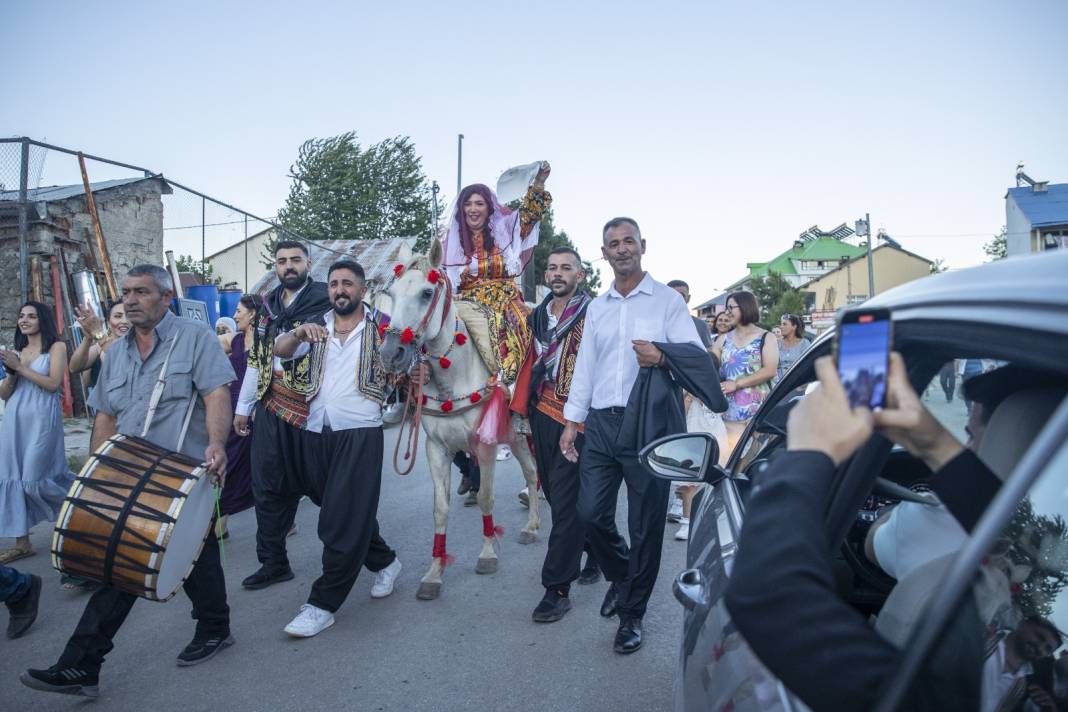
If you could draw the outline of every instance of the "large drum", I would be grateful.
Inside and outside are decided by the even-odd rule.
[[[212,520],[214,495],[205,466],[193,458],[161,448],[143,439],[117,434],[104,443],[88,460],[72,486],[60,512],[52,540],[53,567],[69,575],[100,582],[150,600],[165,601],[172,597],[188,576],[206,538]]]

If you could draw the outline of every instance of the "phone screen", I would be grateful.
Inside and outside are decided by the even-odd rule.
[[[838,339],[838,363],[839,375],[846,390],[851,407],[866,406],[870,408],[883,407],[885,399],[891,328],[891,321],[880,319],[871,314],[860,314],[856,320],[840,324]]]

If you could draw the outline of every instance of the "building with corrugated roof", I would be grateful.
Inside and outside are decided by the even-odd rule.
[[[1068,184],[1051,184],[1047,181],[1035,181],[1025,174],[1020,165],[1017,171],[1017,187],[1009,189],[1005,195],[1006,217],[1006,255],[1012,256],[1068,247]]]

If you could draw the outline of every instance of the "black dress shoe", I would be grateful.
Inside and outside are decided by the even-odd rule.
[[[228,633],[205,637],[195,637],[177,657],[177,666],[192,666],[206,661],[215,656],[218,652],[234,643],[234,637]]]
[[[596,565],[589,565],[581,570],[577,582],[580,585],[590,585],[599,582],[601,579],[601,575],[600,571]]]
[[[600,615],[607,618],[613,617],[616,613],[618,601],[618,585],[614,582],[610,584],[602,603],[600,610]]]
[[[31,575],[30,586],[20,599],[16,601],[7,603],[10,616],[6,636],[12,639],[20,637],[25,634],[37,617],[42,584],[41,578],[35,575]]]
[[[278,571],[272,571],[262,566],[258,571],[243,580],[241,585],[246,589],[253,590],[257,590],[265,588],[276,583],[294,579],[294,574],[289,567]]]
[[[458,487],[457,494],[462,495],[466,494],[471,488],[471,481],[466,475],[462,476]]]
[[[641,647],[642,641],[642,622],[640,618],[623,618],[618,628],[614,643],[614,649],[617,654],[629,654],[635,652]]]
[[[533,622],[546,623],[558,621],[571,609],[571,603],[566,592],[556,589],[547,589],[544,597],[534,610],[532,616]]]

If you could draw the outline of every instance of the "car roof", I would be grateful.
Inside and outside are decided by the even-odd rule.
[[[889,290],[864,303],[860,308],[888,308],[895,321],[914,319],[943,319],[953,321],[980,321],[988,325],[1033,329],[1049,333],[1068,335],[1068,249],[1009,258],[972,268],[936,274]]]

